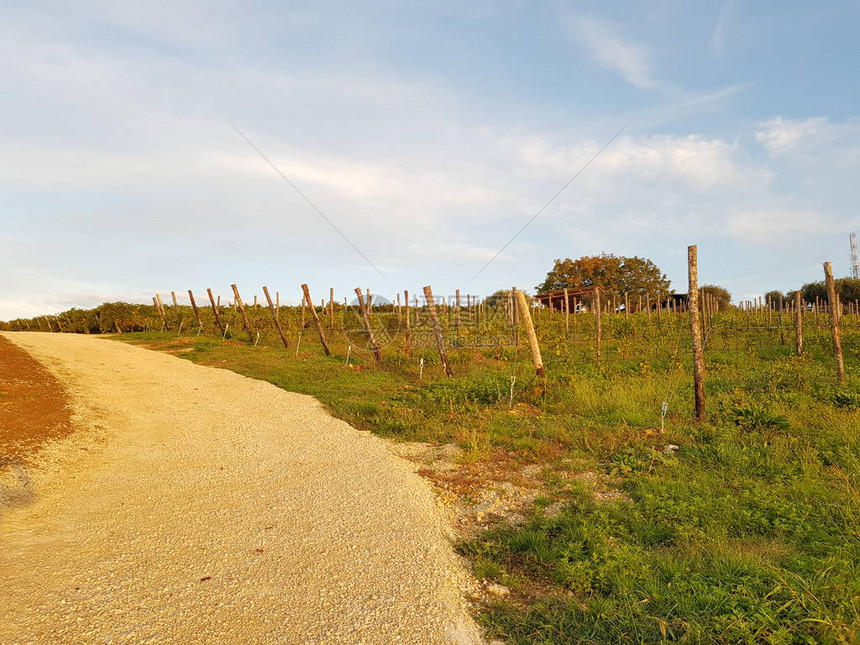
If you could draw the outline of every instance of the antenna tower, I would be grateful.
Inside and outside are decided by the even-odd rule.
[[[852,232],[850,235],[850,252],[851,274],[852,278],[860,279],[860,254],[858,254],[858,245],[856,232]]]

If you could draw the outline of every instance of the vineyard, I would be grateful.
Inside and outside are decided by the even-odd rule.
[[[152,305],[117,303],[3,324],[2,329],[104,334],[272,382],[287,389],[315,395],[337,416],[360,428],[397,440],[458,444],[464,450],[454,474],[436,484],[465,498],[502,482],[519,482],[529,467],[537,494],[522,523],[489,516],[484,532],[464,538],[458,548],[471,562],[477,577],[507,587],[511,595],[484,604],[481,619],[492,634],[514,643],[621,642],[760,643],[857,642],[860,614],[860,321],[855,302],[830,309],[826,303],[750,303],[722,310],[703,297],[697,310],[704,355],[705,420],[696,421],[691,316],[686,300],[666,298],[654,303],[587,296],[561,304],[528,302],[517,291],[494,303],[470,296],[403,293],[389,300],[358,290],[348,298],[316,300],[296,289],[302,306],[282,306],[266,292],[241,299],[237,288],[229,304],[156,297]],[[837,311],[844,366],[843,384],[838,376],[831,314]]]

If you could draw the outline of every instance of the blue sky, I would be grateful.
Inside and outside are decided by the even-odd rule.
[[[857,3],[728,2],[552,3],[496,2],[235,3],[222,1],[125,3],[107,1],[4,3],[0,35],[0,109],[5,118],[0,133],[0,268],[5,278],[0,300],[0,320],[117,300],[148,301],[153,292],[212,289],[226,296],[235,281],[249,301],[264,284],[297,302],[302,281],[320,298],[333,286],[341,298],[358,286],[386,295],[432,283],[435,292],[484,294],[513,285],[530,289],[543,280],[554,259],[606,253],[651,257],[684,292],[686,245],[699,244],[700,279],[727,287],[736,300],[821,279],[821,261],[831,260],[837,275],[848,275],[848,232],[860,228],[860,90],[858,86],[860,7]],[[513,242],[476,278],[472,277],[626,123],[624,132]],[[234,123],[381,272],[368,265],[230,126]]]

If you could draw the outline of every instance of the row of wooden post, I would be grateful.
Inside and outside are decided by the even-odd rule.
[[[692,245],[688,247],[688,300],[686,308],[689,312],[693,357],[694,401],[697,420],[704,421],[706,417],[705,394],[705,364],[701,313],[708,315],[712,310],[709,302],[701,302],[698,281],[697,247]],[[525,329],[535,373],[544,380],[546,375],[530,309],[524,291],[511,288],[508,306],[509,321],[516,331],[520,319]],[[443,369],[447,376],[453,375],[446,349],[432,288],[428,285],[423,288],[432,328]],[[359,287],[355,291],[368,343],[375,360],[380,363],[383,355],[372,331],[370,294],[365,295]],[[845,383],[844,361],[840,331],[840,307],[831,307],[830,321],[836,361],[837,380],[841,384]],[[321,345],[327,357],[330,353],[322,323],[312,299],[307,284],[302,284],[302,306],[307,305],[311,312]],[[795,292],[794,317],[797,355],[803,354],[803,309],[800,292]],[[593,290],[596,347],[597,355],[601,353],[603,308],[600,288]],[[279,321],[279,309],[272,300],[267,287],[263,286],[263,291],[272,315],[273,322],[285,348],[290,347]],[[831,264],[827,262],[824,267],[829,303],[837,302]],[[237,286],[232,284],[236,304],[240,311],[245,331],[251,334],[251,326]],[[411,329],[408,291],[404,291],[406,314],[406,336],[404,346],[408,352],[411,342]],[[216,323],[222,333],[227,332],[211,289],[207,290]],[[165,327],[169,328],[166,314],[160,297],[157,293],[152,302]],[[202,328],[203,324],[193,293],[189,289],[188,294],[198,325]],[[459,330],[461,322],[460,313],[460,294],[458,289],[455,299],[455,326]],[[334,325],[333,288],[330,292],[328,311],[330,327]],[[569,314],[569,300],[565,291],[564,311]],[[175,293],[171,292],[173,303],[177,306]],[[399,293],[397,311],[400,317]]]
[[[694,244],[688,247],[689,311],[694,364],[693,365],[695,412],[698,421],[704,421],[706,417],[705,398],[705,365],[698,297],[699,293],[698,285],[697,248]],[[830,309],[830,325],[836,363],[836,372],[837,382],[842,386],[846,382],[840,326],[841,307],[833,305]],[[803,354],[803,309],[800,291],[795,293],[795,317],[796,351],[799,356]],[[829,303],[838,303],[831,263],[826,261],[823,266]]]

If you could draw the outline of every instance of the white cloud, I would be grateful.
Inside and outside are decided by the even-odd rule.
[[[744,211],[731,215],[728,221],[728,230],[735,237],[744,242],[771,244],[778,244],[790,237],[797,238],[806,234],[815,233],[819,234],[827,232],[832,228],[819,213],[808,210],[774,209],[761,209]]]
[[[860,121],[854,119],[835,123],[824,117],[815,117],[804,119],[790,119],[782,117],[776,117],[759,123],[755,135],[756,141],[763,146],[772,157],[801,159],[805,158],[838,157],[833,160],[843,166],[860,163]]]
[[[725,51],[725,38],[726,24],[729,18],[729,14],[733,11],[734,7],[732,0],[728,0],[723,5],[714,27],[709,44],[711,52],[717,56],[721,56]]]
[[[594,181],[595,176],[616,182],[634,177],[662,182],[675,181],[700,190],[730,185],[741,188],[768,181],[768,173],[743,163],[735,146],[722,139],[710,139],[698,136],[652,135],[654,136],[622,137],[605,150],[587,171],[586,181]],[[524,162],[542,172],[551,169],[560,174],[572,174],[597,152],[601,146],[596,142],[585,142],[577,146],[552,148],[543,138],[532,138],[523,143],[519,151]]]
[[[787,154],[794,150],[818,143],[825,139],[832,139],[832,133],[827,118],[819,117],[802,120],[788,119],[781,117],[776,118],[760,123],[755,135],[756,141],[763,145],[769,153],[775,156]]]
[[[641,89],[654,89],[660,86],[654,77],[649,52],[642,46],[629,41],[624,38],[615,24],[605,19],[584,15],[569,18],[568,23],[571,33],[587,47],[597,62],[604,66],[615,70],[630,83]]]
[[[410,246],[410,252],[416,255],[431,257],[438,259],[468,259],[488,261],[495,257],[497,261],[509,261],[514,258],[504,253],[498,253],[498,249],[450,240],[441,241],[431,241],[413,242]]]
[[[524,93],[520,103],[488,96],[465,61],[456,74],[391,58],[414,27],[377,25],[379,14],[353,10],[262,11],[228,2],[142,5],[129,8],[99,0],[69,9],[27,10],[0,25],[0,80],[9,90],[0,99],[8,123],[0,138],[3,228],[15,237],[1,242],[0,268],[9,279],[0,318],[12,316],[30,301],[33,313],[106,299],[132,298],[151,289],[268,283],[286,294],[295,280],[342,289],[355,281],[374,288],[377,276],[228,125],[233,121],[379,268],[408,287],[429,279],[442,290],[463,285],[589,160],[621,123],[631,117],[635,127],[614,142],[472,286],[476,289],[537,281],[546,258],[604,251],[646,254],[668,261],[691,239],[728,247],[734,240],[817,239],[854,212],[853,180],[851,123],[774,119],[758,126],[757,141],[781,160],[753,158],[748,132],[718,136],[678,127],[694,113],[722,110],[746,83],[694,95],[658,80],[650,51],[612,22],[586,16],[565,23],[568,30],[599,63],[639,88],[659,90],[626,116],[584,87],[581,111],[574,94]],[[799,172],[794,156],[812,151],[829,155]],[[503,6],[488,2],[482,6],[507,16]],[[606,114],[600,120],[582,118],[596,109]],[[448,2],[451,21],[463,18]],[[27,274],[27,266],[39,266],[40,275]],[[823,136],[829,146],[811,148]],[[426,53],[439,55],[436,40]],[[359,25],[348,11],[364,15]]]

